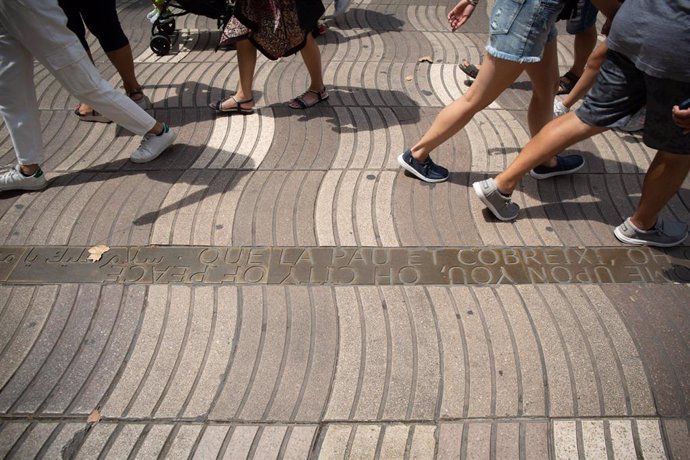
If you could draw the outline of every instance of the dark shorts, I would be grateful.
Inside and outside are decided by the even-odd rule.
[[[591,0],[579,0],[577,6],[576,12],[574,16],[568,19],[566,25],[566,29],[569,34],[577,34],[582,32],[595,25],[598,13],[598,9],[592,4]]]
[[[85,49],[89,52],[89,47],[87,42],[85,24],[88,29],[98,40],[102,48],[106,52],[116,51],[130,43],[123,31],[117,13],[115,0],[58,0],[59,4],[67,16],[67,27],[77,35]]]
[[[575,113],[585,123],[591,126],[614,128],[625,126],[633,115],[646,105],[646,114],[643,141],[648,147],[671,153],[682,154],[690,154],[690,135],[684,135],[681,128],[672,121],[672,107],[684,100],[690,95],[690,83],[652,77],[637,69],[632,61],[620,53],[609,50],[606,58],[601,67],[595,84],[585,97],[581,106]]]

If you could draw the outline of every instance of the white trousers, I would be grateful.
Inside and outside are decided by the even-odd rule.
[[[43,160],[43,149],[38,107],[33,77],[34,57],[74,96],[80,101],[89,104],[106,117],[135,134],[143,135],[154,127],[156,121],[127,96],[117,90],[98,73],[76,36],[66,26],[66,17],[56,0],[0,0],[0,110],[12,140],[19,164],[40,164]]]

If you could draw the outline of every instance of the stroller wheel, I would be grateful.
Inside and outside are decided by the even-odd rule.
[[[160,56],[164,56],[168,54],[171,48],[171,42],[168,36],[159,34],[152,37],[150,43],[150,47],[155,54]]]

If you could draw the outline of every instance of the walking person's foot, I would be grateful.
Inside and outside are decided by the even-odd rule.
[[[0,191],[23,190],[28,191],[32,191],[44,189],[47,185],[46,177],[39,166],[32,174],[25,174],[22,170],[21,166],[17,164],[13,167],[2,171],[0,174]]]
[[[434,163],[429,156],[425,161],[421,161],[414,158],[410,150],[409,149],[398,156],[398,161],[402,168],[403,168],[416,177],[426,182],[435,183],[446,181],[449,176],[449,171],[445,168]]]
[[[534,168],[530,171],[530,176],[536,179],[546,179],[558,176],[572,174],[581,169],[585,164],[584,158],[580,155],[560,155],[556,157],[556,165],[549,167],[541,165]]]
[[[510,221],[516,219],[520,209],[518,205],[512,202],[511,196],[503,194],[498,188],[493,178],[473,183],[473,188],[477,196],[495,217],[502,221]]]
[[[614,229],[614,234],[619,241],[627,244],[660,247],[670,247],[679,245],[683,243],[687,237],[688,232],[688,228],[687,224],[680,222],[666,221],[659,217],[657,222],[651,229],[645,230],[640,229],[633,224],[629,217],[624,222]]]
[[[130,156],[130,160],[135,163],[144,163],[149,162],[155,159],[173,144],[176,138],[176,134],[167,124],[163,124],[163,128],[159,134],[151,132],[144,135],[140,145]]]

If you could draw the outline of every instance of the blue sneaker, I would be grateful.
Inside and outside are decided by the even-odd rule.
[[[547,167],[540,165],[530,171],[530,176],[536,179],[545,179],[558,176],[571,174],[581,169],[585,164],[584,158],[580,155],[569,155],[565,156],[556,156],[557,165],[553,167]]]
[[[398,159],[399,164],[406,170],[421,180],[431,183],[436,183],[446,181],[449,176],[449,171],[445,168],[434,163],[429,156],[424,162],[416,160],[412,155],[410,150],[408,149],[399,156]]]

